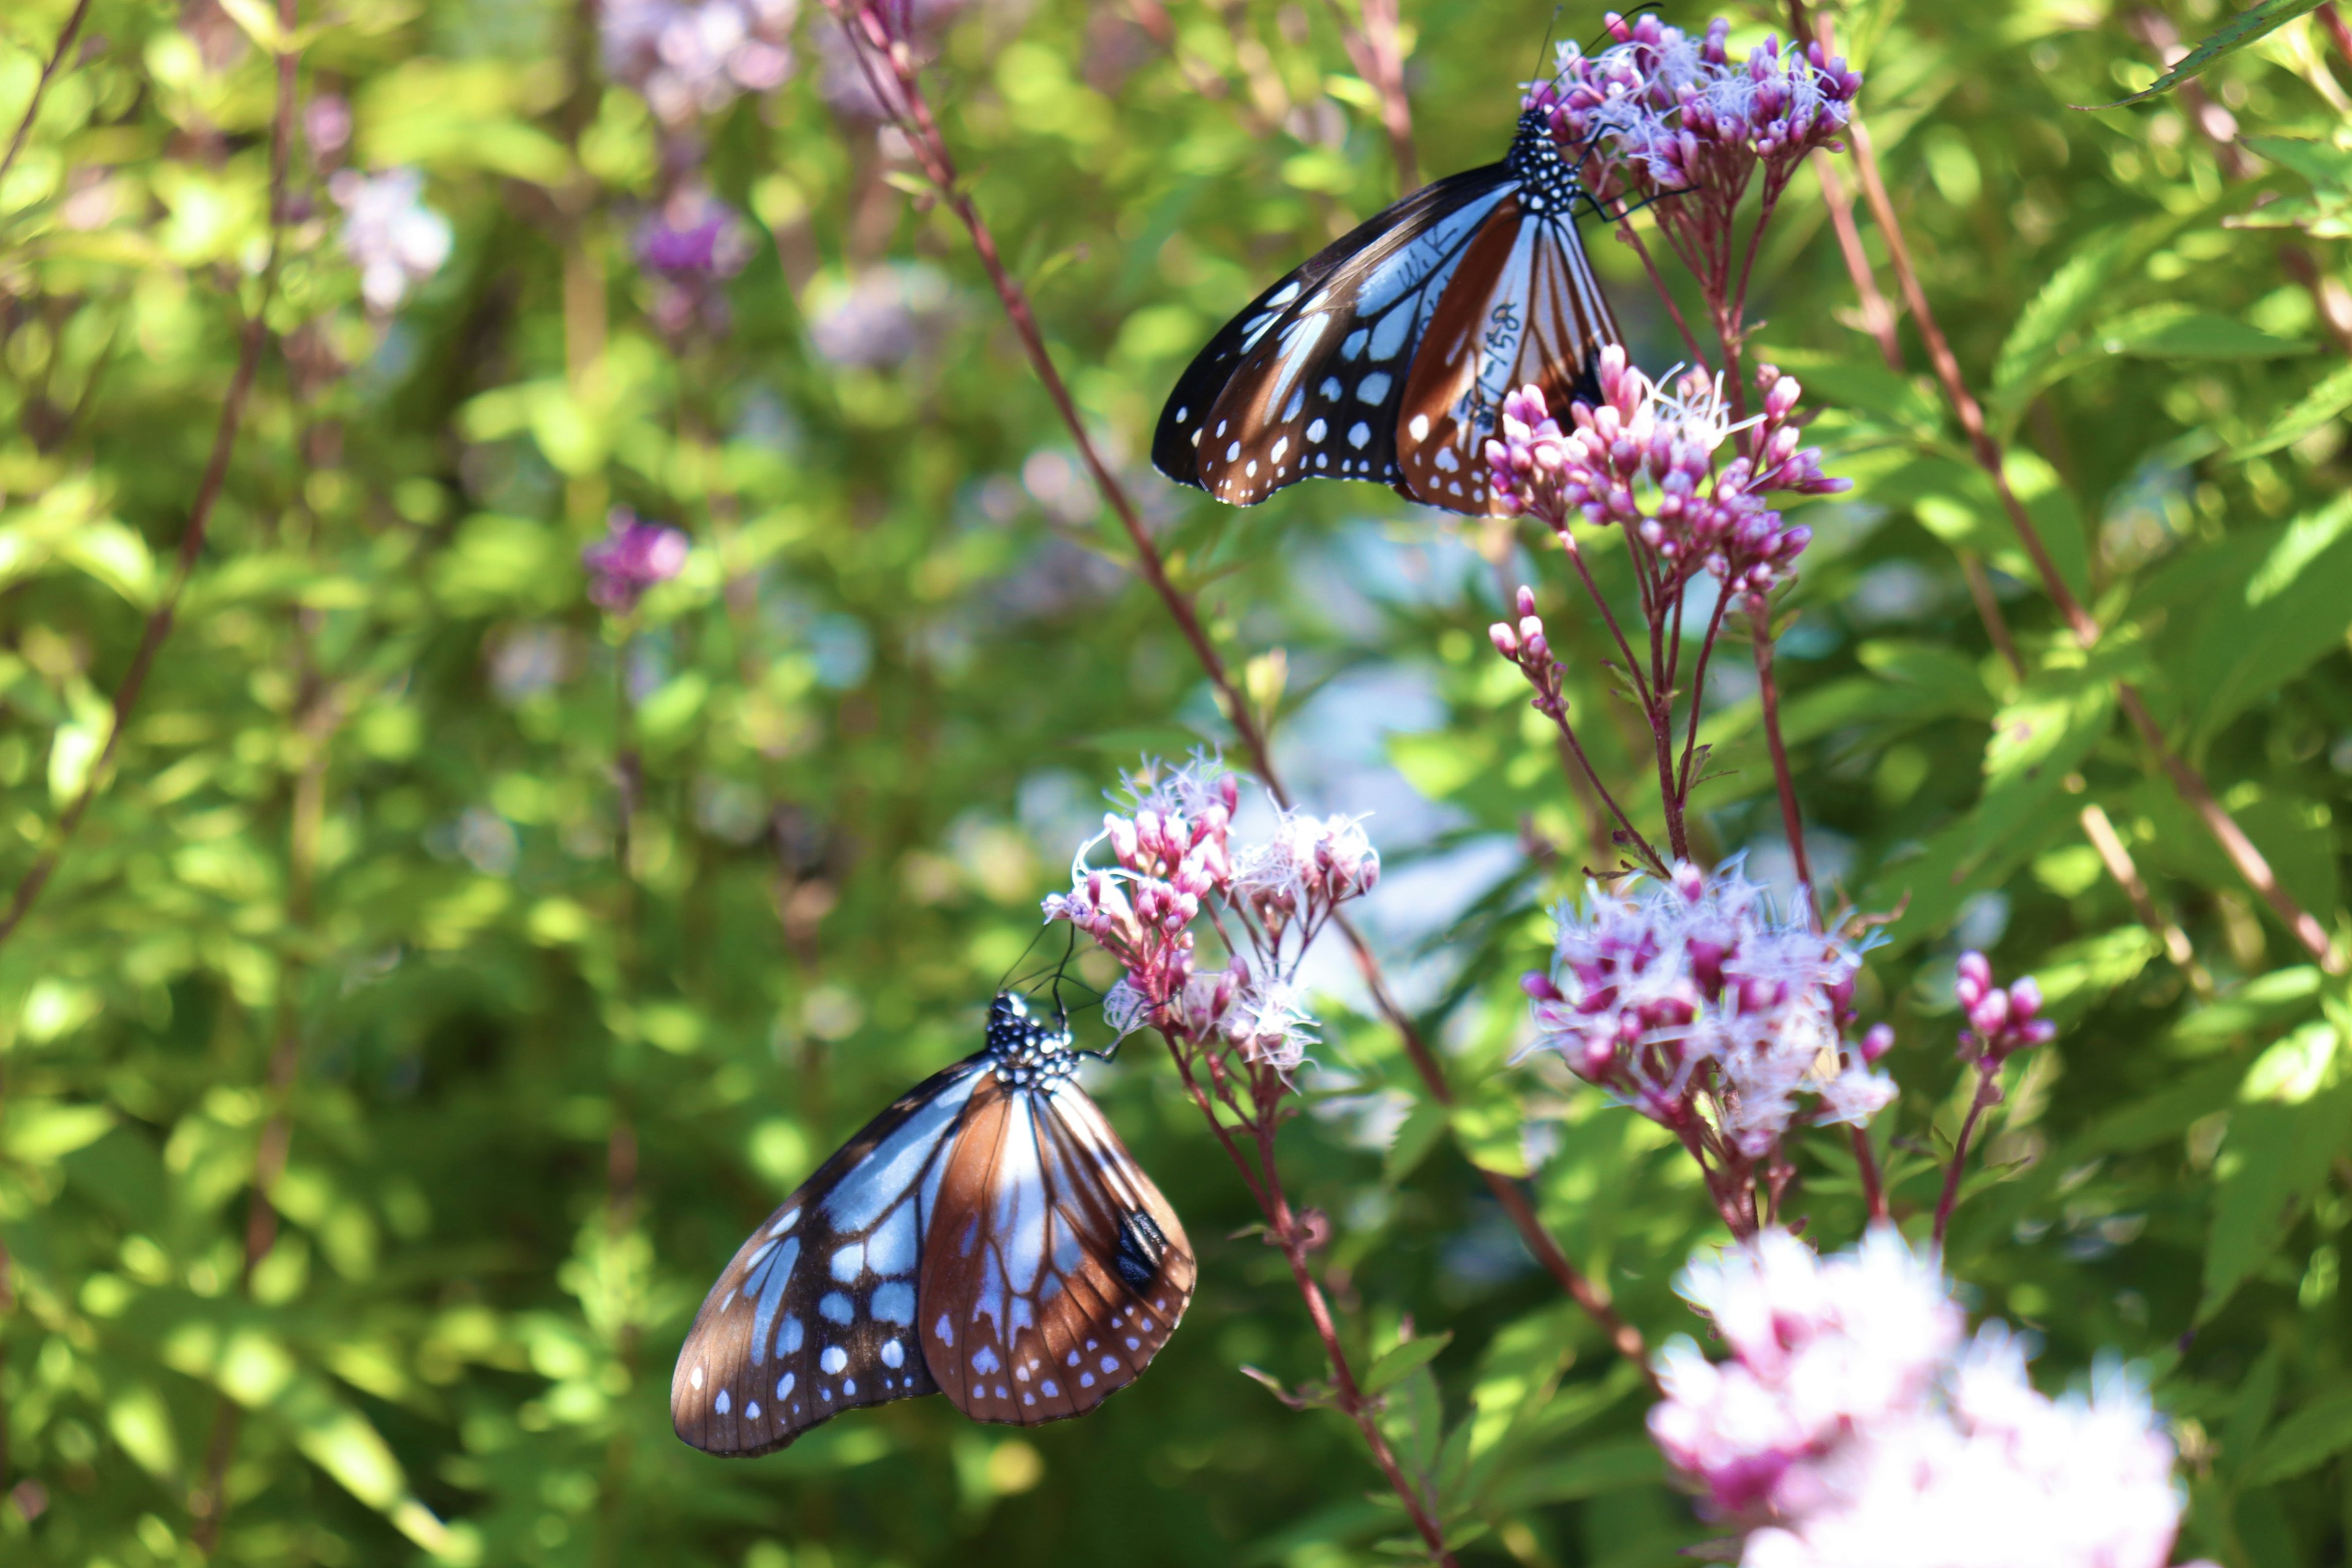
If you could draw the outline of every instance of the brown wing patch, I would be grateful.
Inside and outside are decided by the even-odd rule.
[[[1504,398],[1525,384],[1538,384],[1556,409],[1581,389],[1601,345],[1619,340],[1619,331],[1593,277],[1572,220],[1563,217],[1519,222],[1516,196],[1505,204],[1475,241],[1426,331],[1400,408],[1396,441],[1402,494],[1426,504],[1476,516],[1495,511],[1484,446],[1496,435]]]
[[[971,1138],[946,1172],[923,1268],[923,1348],[937,1384],[971,1418],[1028,1426],[1085,1413],[1139,1375],[1180,1321],[1196,1280],[1196,1265],[1181,1223],[1077,1083],[1067,1080],[1047,1095],[1022,1093],[1007,1097],[992,1157],[982,1168],[980,1137]]]

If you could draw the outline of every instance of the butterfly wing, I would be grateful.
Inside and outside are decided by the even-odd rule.
[[[1484,444],[1496,435],[1504,397],[1525,384],[1539,385],[1555,409],[1575,395],[1597,402],[1593,365],[1601,346],[1621,339],[1570,213],[1525,214],[1516,193],[1498,205],[1467,247],[1427,325],[1402,390],[1396,435],[1400,492],[1413,500],[1462,513],[1485,514],[1493,510]]]
[[[711,1289],[683,1343],[670,1394],[674,1427],[683,1441],[714,1454],[743,1457],[772,1451],[841,1411],[937,1392],[914,1333],[919,1267],[939,1181],[968,1125],[977,1089],[996,1081],[982,1053],[947,1068],[901,1097],[838,1151],[745,1241]]]
[[[971,1126],[946,1163],[922,1270],[922,1347],[933,1380],[970,1417],[1026,1426],[1083,1414],[1139,1376],[1173,1331],[1189,1302],[1196,1277],[1195,1259],[1176,1213],[1130,1156],[1081,1086],[1072,1077],[1044,1091],[984,1086],[973,1094]]]
[[[1155,431],[1152,460],[1163,474],[1236,505],[1252,505],[1285,486],[1313,476],[1396,482],[1395,421],[1415,347],[1465,249],[1516,184],[1499,163],[1436,181],[1386,209],[1321,251],[1258,297],[1212,340],[1177,383]]]

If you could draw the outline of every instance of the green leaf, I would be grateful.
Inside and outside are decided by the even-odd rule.
[[[2081,244],[2053,275],[2018,319],[1997,358],[1994,374],[1995,392],[2004,393],[2033,379],[2042,367],[2054,358],[2062,341],[2110,298],[2109,286],[2126,264],[2133,248],[2128,233],[2116,230],[2098,235]]]
[[[2262,359],[2292,356],[2314,352],[2311,344],[2280,338],[2233,318],[2195,311],[2140,318],[2135,328],[2105,338],[2105,352],[2148,359]]]
[[[2161,942],[2142,926],[2123,925],[2062,946],[2035,963],[2032,972],[2045,996],[2044,1016],[2062,1025],[2070,1023],[2137,976],[2163,950]]]
[[[68,1104],[48,1100],[14,1099],[5,1108],[5,1118],[0,1118],[0,1148],[10,1159],[35,1165],[48,1164],[99,1140],[115,1125],[117,1119],[113,1111],[102,1106]]]
[[[1431,1362],[1446,1348],[1454,1336],[1449,1332],[1407,1340],[1380,1355],[1364,1373],[1360,1387],[1366,1397],[1378,1395]]]
[[[1450,1122],[1446,1107],[1432,1100],[1418,1102],[1400,1125],[1383,1163],[1383,1180],[1392,1185],[1402,1183],[1443,1140]]]
[[[1645,1436],[1622,1438],[1583,1446],[1568,1459],[1528,1468],[1497,1489],[1493,1506],[1505,1510],[1538,1507],[1604,1495],[1659,1482],[1664,1475],[1664,1462],[1655,1445]]]
[[[2217,584],[2179,675],[2179,693],[2194,716],[2193,734],[2199,741],[2215,735],[2236,716],[2288,682],[2340,643],[2352,622],[2352,495],[2342,495],[2324,509],[2291,521],[2233,594],[2229,584]]]
[[[2315,9],[2322,0],[2263,0],[2258,4],[2234,16],[2147,87],[2107,104],[2072,106],[2085,110],[2110,109],[2136,103],[2169,90],[2196,77],[2220,60]]]
[[[2242,1485],[2267,1486],[2305,1473],[2334,1456],[2352,1447],[2352,1389],[2338,1388],[2314,1398],[2273,1428],[2244,1468]]]
[[[2234,448],[2232,455],[2241,459],[2263,455],[2294,444],[2337,417],[2352,405],[2352,363],[2347,363],[2325,377],[2300,399],[2273,418],[2263,433],[2246,445]]]
[[[2327,1180],[2331,1161],[2352,1142],[2352,1086],[2338,1084],[2299,1103],[2261,1102],[2236,1106],[2217,1168],[2222,1172],[2203,1268],[2202,1293],[2196,1321],[2209,1322],[2283,1242],[2311,1194]]]

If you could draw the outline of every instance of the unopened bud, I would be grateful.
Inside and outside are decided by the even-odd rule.
[[[1516,598],[1517,613],[1521,617],[1532,616],[1536,610],[1536,601],[1531,587],[1522,584],[1517,590]]]
[[[1507,622],[1496,622],[1489,626],[1490,639],[1498,653],[1507,658],[1516,658],[1520,648],[1516,633]]]
[[[1873,1026],[1864,1036],[1860,1044],[1860,1053],[1865,1064],[1874,1064],[1889,1051],[1895,1043],[1895,1033],[1890,1026],[1883,1022]]]

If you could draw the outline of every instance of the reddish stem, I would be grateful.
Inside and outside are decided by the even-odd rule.
[[[56,45],[37,78],[22,118],[5,154],[0,156],[0,184],[4,184],[27,141],[53,79],[58,74],[82,26],[89,7],[90,0],[79,0],[64,25]]]
[[[1891,1216],[1885,1191],[1882,1174],[1865,1127],[1857,1126],[1850,1129],[1868,1216],[1873,1221],[1884,1221]]]
[[[1999,1100],[1999,1064],[1989,1064],[1979,1067],[1979,1084],[1958,1136],[1934,1218],[1932,1237],[1935,1247],[1941,1248],[1959,1193],[1965,1159],[1972,1134],[1985,1110]]]
[[[1755,663],[1759,677],[1761,710],[1786,835],[1804,897],[1807,914],[1818,923],[1817,893],[1804,840],[1802,823],[1780,727],[1777,685],[1773,671],[1773,651],[1768,606],[1753,602],[1749,607]]]

